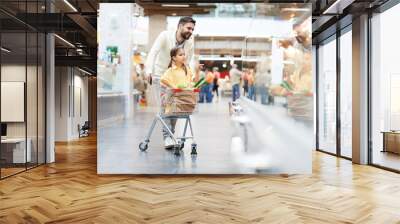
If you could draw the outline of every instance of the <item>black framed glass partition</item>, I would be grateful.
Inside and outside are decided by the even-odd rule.
[[[320,42],[316,48],[316,68],[317,76],[316,80],[317,94],[317,133],[317,150],[349,159],[352,157],[352,65],[352,27],[349,25],[328,38]]]
[[[14,32],[6,33],[2,32],[1,37],[2,54],[1,61],[1,108],[1,125],[2,131],[1,148],[1,159],[2,163],[1,170],[2,177],[11,175],[22,171],[26,169],[26,159],[30,156],[29,145],[26,144],[26,98],[26,89],[26,32]],[[28,155],[27,153],[28,146]]]
[[[37,166],[41,164],[45,163],[45,70],[45,60],[46,58],[45,47],[46,42],[44,33],[39,31],[25,23],[20,19],[28,13],[37,13],[42,12],[45,1],[2,1],[0,4],[0,39],[1,55],[0,59],[1,103],[0,109],[1,131],[0,158],[0,179],[4,178]]]
[[[351,158],[352,156],[352,26],[350,25],[341,31],[340,42],[340,58],[340,89],[339,93],[340,95],[340,155],[344,157]]]
[[[336,36],[332,36],[318,46],[318,56],[317,60],[318,66],[318,84],[317,82],[318,94],[317,100],[318,114],[318,150],[325,151],[334,154],[336,154],[337,143],[336,130],[336,81]]]
[[[371,69],[370,86],[371,90],[369,102],[370,104],[370,139],[372,144],[370,146],[370,162],[374,165],[392,170],[400,171],[400,77],[400,69],[398,52],[400,52],[400,47],[397,43],[400,37],[400,33],[392,27],[397,27],[400,20],[400,3],[377,14],[373,14],[370,19],[371,29],[370,33],[371,37],[370,49],[371,61]]]
[[[339,23],[331,26],[336,29],[343,24],[350,24],[346,27],[341,27],[341,30],[336,30],[336,37],[331,37],[316,44],[317,67],[316,72],[318,89],[317,94],[317,150],[332,154],[352,160],[352,108],[353,102],[352,85],[352,75],[353,50],[357,50],[361,52],[368,52],[364,73],[368,78],[368,86],[361,86],[368,90],[367,94],[368,102],[365,106],[368,110],[368,121],[366,125],[368,129],[368,143],[364,142],[368,147],[368,164],[400,173],[400,100],[400,69],[398,59],[398,54],[400,47],[397,43],[400,35],[393,27],[397,27],[397,23],[400,19],[400,5],[398,1],[390,0],[375,8],[365,10],[364,18],[368,13],[368,31],[354,34],[357,38],[353,40],[352,25],[346,17]],[[332,72],[336,67],[336,88],[328,86],[329,81],[326,77],[327,70]],[[367,49],[359,49],[353,48],[352,43],[364,39],[368,41]],[[336,109],[328,113],[328,109],[335,104]],[[325,52],[329,50],[329,43],[332,54],[326,56]],[[335,90],[337,90],[330,99],[326,96]],[[336,56],[336,61],[327,58]],[[329,68],[327,60],[333,63]],[[358,27],[354,32],[360,32]],[[336,52],[333,46],[335,42]],[[353,21],[358,18],[352,17]],[[330,102],[326,102],[328,98]]]

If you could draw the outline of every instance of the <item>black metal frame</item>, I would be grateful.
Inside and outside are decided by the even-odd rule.
[[[339,26],[337,22],[336,37],[336,153],[340,158],[341,154],[341,104],[340,106],[341,100],[341,66],[340,61],[341,63],[340,52],[341,41],[340,39],[341,35],[341,31]]]
[[[367,80],[368,84],[367,89],[367,105],[368,109],[367,114],[368,123],[367,125],[368,131],[368,135],[367,139],[368,143],[368,165],[396,173],[400,173],[400,170],[399,170],[373,163],[373,152],[372,129],[372,93],[373,91],[372,84],[372,27],[371,22],[373,13],[381,13],[387,10],[400,3],[400,0],[389,0],[384,4],[379,7],[372,10],[368,11],[368,19],[367,42],[368,49],[367,50],[367,67],[368,65],[367,74]],[[341,29],[338,26],[336,33],[336,47],[337,59],[336,63],[337,72],[336,70],[337,75],[336,86],[337,84],[336,103],[337,103],[336,107],[336,128],[337,126],[336,135],[336,147],[337,145],[336,154],[319,149],[319,92],[318,88],[319,84],[319,62],[318,64],[319,56],[318,52],[319,42],[316,46],[316,88],[317,86],[316,95],[317,100],[316,103],[316,150],[327,154],[346,159],[353,160],[345,156],[341,155],[341,150],[340,146],[341,138],[340,134],[341,130],[340,121],[340,65],[340,36],[342,35],[341,31],[346,29],[347,27]],[[320,41],[322,42],[332,37],[330,36]]]
[[[341,63],[340,52],[340,37],[347,32],[349,28],[352,24],[350,24],[342,28],[338,25],[336,25],[336,33],[328,37],[320,42],[321,43],[330,39],[335,34],[335,39],[330,41],[336,41],[336,153],[329,152],[324,150],[319,147],[319,116],[319,97],[320,99],[319,84],[320,81],[319,76],[319,55],[318,51],[319,47],[319,43],[316,47],[316,89],[316,99],[317,97],[316,106],[316,150],[324,153],[342,158],[348,160],[352,161],[352,158],[342,155],[341,150],[341,110],[340,106],[341,100],[341,87],[340,89],[341,81],[341,66],[340,61]]]
[[[368,20],[367,43],[368,47],[367,60],[368,65],[367,74],[367,82],[368,88],[367,93],[368,91],[367,100],[367,108],[368,106],[367,117],[368,121],[367,128],[368,138],[367,136],[368,146],[368,164],[372,164],[373,158],[372,160],[373,155],[372,140],[372,95],[371,97],[372,91],[372,66],[371,62],[372,52],[372,33],[371,24],[372,14],[370,11],[368,14]]]
[[[25,32],[23,32],[25,35],[25,73],[24,96],[24,103],[25,137],[25,169],[14,173],[7,176],[2,176],[1,172],[2,168],[0,166],[0,180],[22,173],[26,171],[40,166],[47,163],[47,110],[46,112],[47,104],[47,81],[46,83],[47,75],[47,38],[46,40],[47,33],[44,33],[24,23],[25,28]],[[28,137],[27,110],[27,92],[28,70],[28,29],[33,30],[36,34],[36,87],[36,95],[37,103],[36,114],[36,142],[37,144],[36,161],[33,165],[28,167],[28,161],[27,148],[28,146],[27,141]],[[39,62],[39,33],[45,34],[43,40],[42,44],[44,44],[44,51],[40,52],[45,54],[43,55],[44,63],[44,67],[42,71],[42,82],[44,82],[44,98],[43,102],[44,106],[44,123],[44,146],[43,154],[44,159],[43,163],[39,163],[39,77],[39,68],[38,70]],[[36,11],[39,11],[39,0],[36,0]],[[25,10],[27,13],[27,5],[28,1],[26,0],[22,3],[25,3]],[[1,65],[2,58],[0,53],[0,69]],[[2,32],[0,32],[0,46],[1,44],[1,40]],[[0,70],[0,82],[1,80],[1,68]],[[0,145],[0,156],[1,154],[1,143]],[[25,18],[27,15],[25,13]],[[47,6],[46,11],[47,13]]]
[[[0,49],[0,110],[1,108],[1,85],[2,75],[2,71],[1,67],[2,67],[1,63],[2,59],[2,54]],[[0,32],[0,42],[0,46],[2,46],[2,32]],[[1,155],[2,149],[1,143],[0,145],[0,163],[1,165],[1,157],[2,159]],[[2,170],[0,165],[0,178],[1,180],[2,174]],[[0,23],[0,31],[2,30],[2,23]],[[0,114],[0,125],[1,123],[1,112]]]
[[[372,108],[373,103],[372,100],[373,89],[372,86],[372,52],[373,54],[372,47],[372,25],[373,13],[382,13],[400,3],[400,0],[389,0],[384,4],[377,8],[372,11],[368,11],[368,20],[367,41],[368,49],[367,58],[368,64],[367,75],[368,89],[367,104],[368,110],[367,114],[368,124],[367,126],[368,130],[368,165],[396,173],[400,173],[400,170],[374,163],[373,158],[373,148],[372,127],[373,129],[372,122],[372,115],[373,117]]]
[[[316,143],[315,147],[318,151],[319,147],[319,77],[318,73],[319,69],[319,65],[318,61],[319,57],[319,45],[316,45],[315,50],[315,73],[315,95],[316,99],[315,104],[315,110],[316,120],[315,124],[316,132]]]

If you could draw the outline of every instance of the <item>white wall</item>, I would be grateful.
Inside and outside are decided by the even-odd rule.
[[[2,74],[2,81],[20,81],[25,82],[25,76],[26,72],[25,69],[26,69],[25,65],[2,65],[1,70],[2,68],[1,76]],[[32,67],[28,67],[28,70],[32,69]]]
[[[72,98],[74,100],[73,104],[71,101],[71,106],[74,105],[72,109],[72,113],[71,126],[72,128],[70,134],[73,137],[71,138],[75,138],[79,137],[78,129],[77,128],[78,124],[83,125],[85,121],[88,121],[88,78],[75,73],[74,78],[74,92]]]
[[[16,81],[25,82],[25,79],[26,69],[25,65],[2,65],[1,68],[1,81]],[[25,123],[23,122],[19,122],[15,123],[13,122],[7,124],[7,133],[8,137],[25,137]],[[7,110],[7,108],[0,108],[3,110]],[[32,69],[28,67],[28,70]]]
[[[67,123],[69,114],[68,113],[68,102],[69,98],[68,93],[69,80],[68,71],[69,71],[67,67],[56,67],[55,70],[55,141],[68,141],[68,127]]]
[[[24,82],[26,86],[26,106],[22,106],[21,111],[27,115],[26,120],[21,122],[6,122],[7,126],[7,137],[12,138],[24,138],[25,134],[29,140],[32,158],[32,162],[36,162],[36,158],[39,158],[39,163],[44,163],[44,157],[45,144],[44,137],[45,133],[44,126],[45,128],[44,103],[45,98],[44,93],[44,75],[40,66],[38,67],[29,65],[25,67],[25,64],[3,64],[1,67],[2,82]],[[2,107],[1,110],[13,113],[12,111],[6,111],[8,110],[12,110],[12,108]],[[1,97],[9,98],[6,94]],[[37,152],[40,155],[37,157]]]
[[[88,120],[88,78],[82,74],[79,70],[69,67],[56,67],[55,100],[55,120],[56,126],[55,141],[70,141],[79,137],[78,128],[78,124],[83,125],[84,122]],[[81,105],[82,114],[80,113],[79,106]]]
[[[2,65],[1,70],[1,81],[6,81],[4,82],[11,81],[26,82],[25,78],[26,74],[26,69],[27,69],[29,75],[35,68],[31,66],[25,67],[25,65]],[[26,122],[7,122],[7,136],[10,137],[25,137],[25,127]],[[36,91],[33,93],[27,93],[28,98],[29,97],[36,97]],[[29,121],[33,120],[28,113],[28,119]],[[7,110],[7,108],[0,108],[3,110]],[[30,102],[31,100],[26,99]],[[31,125],[28,126],[31,127]]]

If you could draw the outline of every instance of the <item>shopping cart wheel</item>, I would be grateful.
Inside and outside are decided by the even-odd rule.
[[[144,142],[143,142],[139,144],[139,149],[142,151],[146,151],[148,147],[148,144]]]
[[[197,155],[197,144],[192,144],[192,149],[191,154],[193,155]]]
[[[180,146],[176,147],[175,146],[174,155],[176,156],[180,156],[180,150],[181,152]]]

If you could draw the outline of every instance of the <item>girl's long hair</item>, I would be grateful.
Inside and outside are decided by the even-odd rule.
[[[171,68],[173,63],[173,57],[174,57],[178,54],[179,50],[185,51],[184,50],[182,47],[175,47],[171,49],[170,54],[170,61],[168,67],[169,68]],[[185,73],[186,76],[187,74],[187,69],[185,64],[182,65],[184,66],[182,66]]]

